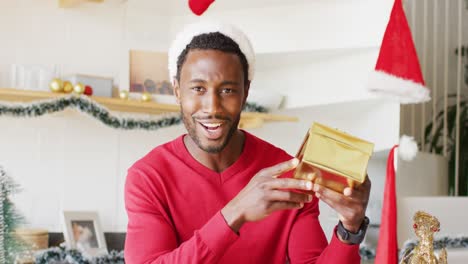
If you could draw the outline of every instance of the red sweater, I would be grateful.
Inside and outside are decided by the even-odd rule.
[[[318,219],[319,211],[317,198],[299,210],[289,210],[277,212],[260,221],[247,223],[242,226],[238,235],[227,225],[220,211],[250,180],[261,169],[293,158],[282,150],[244,131],[246,137],[243,152],[235,163],[221,173],[214,172],[196,161],[187,150],[183,142],[183,136],[156,148],[136,163],[129,169],[125,187],[125,201],[128,218],[128,226],[125,247],[125,259],[128,264],[155,263],[273,263],[284,264],[289,259],[290,263],[359,263],[358,245],[348,245],[341,242],[334,234],[329,246]]]

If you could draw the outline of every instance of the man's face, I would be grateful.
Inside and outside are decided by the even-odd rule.
[[[180,73],[180,81],[175,83],[175,92],[177,99],[180,104],[183,121],[189,135],[194,142],[203,150],[210,153],[217,153],[223,150],[237,129],[242,109],[247,97],[249,85],[245,85],[243,69],[240,60],[236,54],[227,53],[215,50],[192,50],[188,53]]]

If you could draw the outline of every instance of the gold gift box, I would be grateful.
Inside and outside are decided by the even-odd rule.
[[[306,179],[319,184],[341,193],[347,187],[354,187],[364,182],[366,176],[367,166],[370,158],[373,152],[374,144],[318,123],[313,123],[304,140],[299,151],[296,156],[300,161],[294,174],[294,178]]]

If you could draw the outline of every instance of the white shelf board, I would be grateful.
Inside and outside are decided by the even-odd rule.
[[[347,102],[379,98],[366,90],[366,85],[369,75],[375,66],[379,51],[379,47],[364,47],[360,48],[315,50],[259,54],[256,69],[256,76],[252,83],[251,88],[280,94],[286,97],[282,106],[287,109]]]
[[[261,70],[272,67],[281,63],[281,67],[300,63],[302,64],[335,57],[346,56],[352,53],[359,53],[378,50],[380,46],[375,45],[373,46],[354,46],[335,48],[304,49],[300,50],[281,50],[269,52],[256,52],[256,68]]]

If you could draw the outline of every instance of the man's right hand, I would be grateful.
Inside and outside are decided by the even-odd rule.
[[[290,178],[277,178],[282,174],[295,168],[298,164],[298,159],[293,159],[259,171],[251,180],[221,211],[228,225],[237,233],[241,227],[245,222],[256,221],[263,219],[275,211],[290,209],[297,209],[303,207],[304,203],[312,201],[312,195],[303,193],[293,192],[292,189],[310,191],[312,188],[312,183],[309,181]]]

